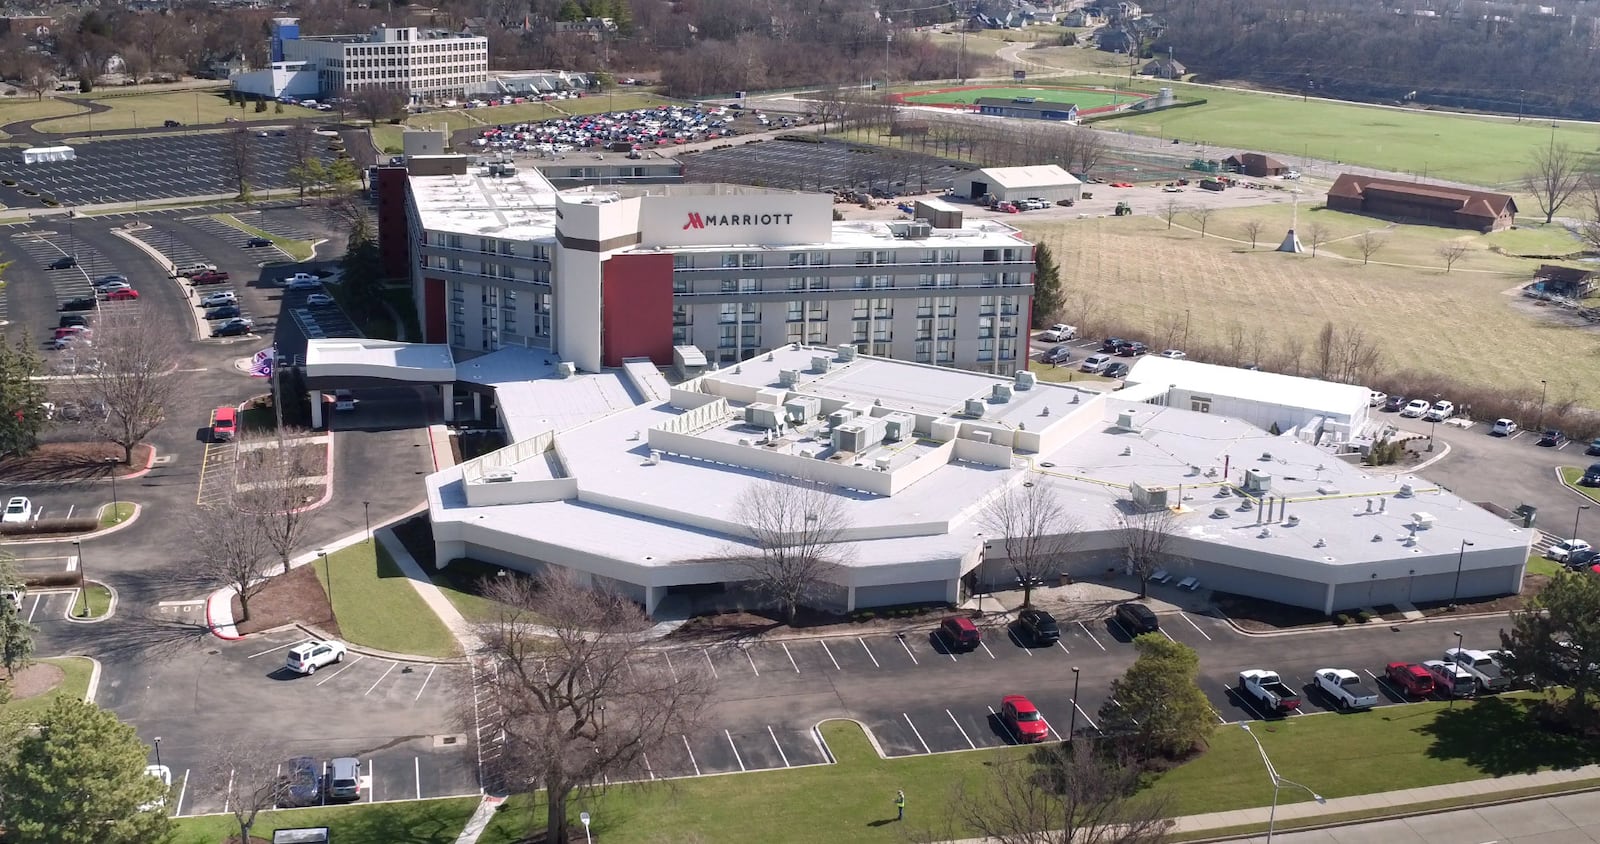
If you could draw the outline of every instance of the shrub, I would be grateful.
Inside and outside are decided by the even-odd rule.
[[[1337,613],[1334,620],[1336,625],[1340,626],[1344,626],[1351,622],[1350,616],[1344,613]]]
[[[1373,613],[1364,609],[1357,613],[1357,618],[1360,623],[1369,623],[1374,617]]]

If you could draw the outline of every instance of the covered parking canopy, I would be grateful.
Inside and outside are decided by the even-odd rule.
[[[70,161],[76,159],[75,149],[69,146],[54,146],[29,148],[23,151],[23,164],[32,164],[44,162]]]
[[[435,384],[441,387],[445,421],[453,421],[455,362],[448,345],[408,343],[362,338],[310,339],[307,345],[304,370],[311,401],[313,427],[322,428],[322,393],[328,390],[415,384]]]

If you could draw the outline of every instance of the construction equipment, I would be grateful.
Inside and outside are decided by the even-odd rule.
[[[1133,213],[1131,206],[1126,202],[1119,202],[1116,207],[1114,213],[1115,216],[1127,216]]]

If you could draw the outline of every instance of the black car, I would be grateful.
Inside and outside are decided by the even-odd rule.
[[[169,128],[181,127],[182,125],[179,121],[172,119],[166,119],[163,124],[164,127]]]
[[[1159,632],[1159,620],[1155,613],[1146,605],[1134,602],[1127,602],[1117,606],[1115,613],[1115,619],[1132,637],[1147,633]]]
[[[1564,433],[1556,429],[1548,429],[1541,436],[1537,445],[1543,447],[1559,448],[1567,444],[1569,440]]]
[[[314,806],[321,802],[322,790],[321,766],[311,757],[297,757],[290,760],[288,766],[290,772],[281,778],[278,804],[281,808]]]
[[[1071,350],[1066,345],[1058,345],[1051,348],[1042,355],[1040,359],[1043,363],[1057,364],[1068,363],[1071,359]]]
[[[1057,622],[1049,612],[1037,609],[1025,609],[1018,615],[1018,627],[1026,633],[1030,641],[1036,644],[1045,645],[1052,644],[1060,639],[1060,630]]]
[[[219,320],[232,318],[241,316],[242,313],[239,307],[235,305],[228,305],[209,309],[205,313],[206,320]]]
[[[251,331],[251,326],[243,322],[229,322],[221,325],[214,329],[210,334],[214,337],[239,336],[247,334]]]
[[[1134,357],[1148,353],[1148,347],[1144,343],[1136,341],[1126,341],[1114,352],[1119,356],[1130,357]]]
[[[1575,571],[1581,571],[1600,563],[1600,550],[1592,549],[1584,549],[1571,554],[1562,562],[1566,567]]]
[[[92,297],[79,297],[62,302],[59,306],[58,310],[63,311],[74,311],[93,310],[97,304],[96,298]]]
[[[1592,456],[1600,455],[1600,438],[1593,439],[1585,450],[1585,454]]]
[[[1124,345],[1130,342],[1121,338],[1111,337],[1102,341],[1099,352],[1108,354],[1114,354]]]
[[[64,255],[51,262],[48,266],[49,269],[56,270],[70,269],[77,266],[77,261],[75,257],[68,255]]]
[[[1600,463],[1594,463],[1589,466],[1579,480],[1579,485],[1593,487],[1600,486]]]
[[[1100,374],[1108,378],[1124,378],[1129,374],[1130,368],[1126,363],[1115,362],[1108,365]]]
[[[89,321],[88,317],[80,314],[67,314],[60,317],[58,323],[58,327],[63,328],[77,326],[89,326]]]
[[[245,244],[245,248],[269,247],[272,246],[272,241],[264,237],[249,237]]]
[[[1401,411],[1410,401],[1408,397],[1401,395],[1390,395],[1383,405],[1382,411],[1392,413]]]

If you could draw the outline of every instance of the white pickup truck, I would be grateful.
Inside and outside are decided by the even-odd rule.
[[[1340,668],[1320,668],[1315,673],[1315,682],[1318,688],[1334,702],[1338,708],[1347,710],[1372,708],[1378,704],[1378,697],[1375,691],[1366,685],[1354,671]]]
[[[1238,688],[1241,694],[1251,698],[1269,713],[1285,713],[1298,709],[1300,705],[1299,696],[1283,682],[1277,672],[1261,669],[1249,669],[1240,672]]]
[[[1444,651],[1444,661],[1455,663],[1472,675],[1480,692],[1495,692],[1502,691],[1510,687],[1509,679],[1503,673],[1499,665],[1488,652],[1452,647]]]

